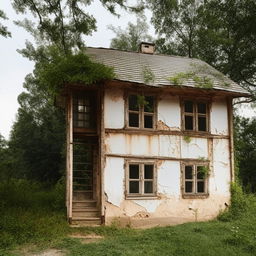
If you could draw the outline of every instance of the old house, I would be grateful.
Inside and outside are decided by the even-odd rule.
[[[67,212],[70,223],[101,224],[109,224],[116,222],[125,225],[166,225],[198,220],[212,219],[230,203],[230,183],[234,178],[232,111],[232,99],[248,95],[246,91],[214,69],[200,60],[181,57],[159,55],[154,53],[154,45],[142,42],[139,53],[99,48],[87,48],[87,54],[94,60],[114,68],[116,76],[114,80],[91,86],[70,86],[66,91],[66,102],[68,131],[67,136]]]

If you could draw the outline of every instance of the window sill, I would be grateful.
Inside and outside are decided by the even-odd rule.
[[[209,194],[183,194],[182,197],[184,199],[205,199],[209,197]]]
[[[125,198],[127,200],[154,200],[158,199],[158,197],[154,195],[150,196],[144,196],[146,195],[138,196],[130,196],[126,195]]]

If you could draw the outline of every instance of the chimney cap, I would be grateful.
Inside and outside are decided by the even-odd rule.
[[[155,48],[155,44],[153,43],[145,42],[141,42],[139,46],[139,52],[142,53],[150,54],[154,54]]]

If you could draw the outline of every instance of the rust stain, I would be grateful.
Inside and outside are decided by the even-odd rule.
[[[157,129],[162,130],[168,130],[169,132],[170,128],[168,125],[167,125],[161,120],[160,119],[157,123]]]
[[[115,102],[119,101],[120,98],[123,98],[123,91],[119,90],[118,91],[115,87],[115,89],[108,89],[108,95],[110,96],[111,100]]]
[[[164,160],[156,160],[156,165],[157,169],[166,161]]]
[[[147,212],[139,211],[141,212],[137,212],[134,216],[131,217],[134,218],[149,218],[150,216],[151,215]]]

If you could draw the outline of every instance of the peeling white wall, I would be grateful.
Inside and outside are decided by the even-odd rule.
[[[138,156],[155,156],[176,157],[176,158],[180,157],[180,136],[158,135],[144,135],[118,134],[110,133],[105,137],[106,149],[106,153],[115,154],[124,154]]]
[[[190,138],[191,140],[189,143],[185,141],[183,137],[181,137],[181,158],[193,158],[195,159],[202,158],[202,157],[207,159],[208,157],[208,146],[207,139],[205,138]]]
[[[106,156],[104,175],[104,190],[106,197],[105,207],[106,211],[105,215],[107,222],[113,218],[161,218],[165,217],[188,221],[195,221],[195,210],[198,215],[198,220],[203,220],[210,219],[216,216],[220,210],[225,208],[225,203],[229,203],[230,195],[229,187],[230,185],[230,170],[229,139],[211,139],[213,142],[213,150],[212,154],[208,155],[209,146],[210,139],[191,136],[189,143],[185,141],[183,136],[173,135],[143,135],[140,130],[140,134],[107,133],[105,139],[105,153],[113,156]],[[170,157],[184,159],[195,159],[203,158],[213,161],[209,164],[212,168],[209,178],[209,197],[201,199],[197,198],[186,199],[182,198],[181,189],[182,184],[181,167],[179,160],[157,160],[157,197],[153,199],[125,199],[125,171],[124,167],[125,159],[119,155],[125,156],[126,155],[137,157],[142,156],[147,157]],[[158,129],[169,130],[181,130],[181,116],[179,98],[166,94],[159,97],[157,118],[158,116]],[[105,128],[119,129],[124,128],[125,114],[123,92],[120,90],[107,89],[104,102],[105,106],[104,114]],[[217,135],[228,135],[228,118],[226,101],[219,101],[215,100],[211,105],[210,122],[211,133]],[[115,154],[120,157],[114,157]],[[174,220],[167,220],[171,222]]]
[[[105,206],[107,223],[109,223],[116,218],[121,218],[132,220],[140,219],[142,223],[146,219],[163,218],[167,218],[165,225],[180,222],[195,221],[195,212],[197,212],[197,220],[205,220],[213,218],[222,210],[225,208],[225,203],[229,203],[230,194],[228,188],[228,182],[230,179],[227,175],[223,175],[223,169],[221,169],[219,165],[214,163],[214,168],[209,179],[209,197],[202,199],[195,198],[187,199],[183,199],[181,193],[181,167],[179,161],[157,161],[157,198],[151,199],[124,199],[125,187],[125,180],[124,159],[121,158],[107,157],[105,171],[105,185],[104,190],[107,196]],[[228,159],[226,155],[225,155],[220,158],[227,164]],[[221,149],[226,144],[221,141],[222,145],[218,142],[216,142]],[[221,156],[216,153],[217,158]],[[215,181],[217,186],[213,185]]]
[[[106,161],[106,165],[104,171],[104,191],[107,198],[108,202],[110,202],[114,205],[119,206],[124,199],[124,179],[125,175],[124,164],[124,159],[122,158],[117,158],[107,157]]]
[[[227,104],[225,100],[221,100],[223,101],[213,101],[212,104],[210,115],[210,123],[211,133],[213,134],[224,135],[228,135],[228,119]]]
[[[179,197],[181,192],[180,179],[181,181],[180,162],[176,161],[163,161],[163,162],[158,168],[157,173],[158,193],[162,194],[168,197],[173,197],[171,196]]]
[[[179,97],[175,97],[168,94],[164,94],[160,96],[158,103],[158,121],[162,121],[165,124],[171,129],[169,130],[180,130],[181,122],[181,115],[180,108]]]
[[[118,89],[114,88],[116,89],[106,89],[105,91],[104,104],[104,124],[105,128],[120,129],[124,127],[124,117],[125,109],[124,111],[125,102],[123,96],[123,90]]]
[[[214,139],[213,142],[213,167],[214,171],[212,179],[210,184],[210,188],[211,192],[217,194],[228,195],[230,194],[229,190],[231,179],[230,166],[229,145],[229,141],[226,139]]]

